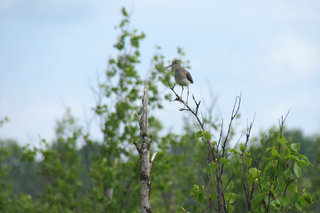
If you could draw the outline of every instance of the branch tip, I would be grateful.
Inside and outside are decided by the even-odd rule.
[[[153,154],[151,158],[151,162],[152,164],[157,154],[157,152],[153,153]]]

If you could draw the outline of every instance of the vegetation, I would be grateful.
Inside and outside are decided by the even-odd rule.
[[[75,120],[68,109],[63,118],[56,123],[56,140],[49,142],[42,139],[40,148],[20,147],[17,141],[0,139],[0,212],[140,212],[140,158],[133,141],[141,141],[137,114],[141,114],[141,102],[144,84],[149,86],[149,134],[152,138],[151,153],[158,152],[152,166],[151,177],[151,211],[156,212],[299,212],[303,210],[310,212],[319,212],[320,208],[319,200],[320,191],[317,187],[320,183],[319,173],[320,171],[320,136],[305,137],[300,130],[289,130],[285,128],[285,118],[281,118],[279,128],[272,128],[267,132],[255,137],[250,135],[253,122],[247,129],[243,138],[235,145],[231,142],[234,135],[233,121],[239,118],[241,97],[237,97],[226,131],[222,124],[213,119],[214,115],[210,114],[200,119],[198,115],[201,103],[194,98],[195,108],[190,107],[178,96],[173,88],[169,89],[173,84],[172,74],[165,69],[165,58],[161,53],[161,48],[157,47],[156,52],[152,59],[147,81],[143,81],[136,68],[140,61],[139,44],[146,35],[130,28],[130,15],[122,8],[123,18],[117,28],[121,32],[114,47],[118,50],[118,55],[110,58],[105,74],[105,80],[98,84],[98,100],[93,109],[100,123],[101,140],[94,140],[90,132],[85,132],[80,124]],[[165,102],[174,99],[183,105],[182,112],[194,117],[193,121],[186,119],[183,132],[179,134],[163,131],[163,126],[155,112],[162,109]],[[179,47],[177,53],[183,64],[187,65],[184,52]],[[7,117],[0,124],[3,125]]]

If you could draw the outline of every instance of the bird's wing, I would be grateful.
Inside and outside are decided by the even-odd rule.
[[[191,75],[187,70],[187,78],[192,84],[193,82],[193,80]]]

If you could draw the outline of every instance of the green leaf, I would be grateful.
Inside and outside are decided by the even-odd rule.
[[[287,158],[285,159],[289,159],[297,161],[300,159],[296,156],[294,155],[289,155],[285,157]]]
[[[181,207],[182,212],[186,213],[190,213],[183,207]]]
[[[216,165],[214,161],[210,162],[212,163],[209,163],[207,167],[208,171],[212,172],[212,169],[216,169],[217,167],[217,163]]]
[[[269,192],[259,193],[257,192],[254,197],[255,202],[259,202],[258,203],[263,201],[265,197],[268,193]]]
[[[243,152],[244,155],[248,157],[249,156],[250,156],[252,155],[248,152],[247,151]]]
[[[304,200],[304,196],[300,196],[299,199],[298,203],[299,201],[299,203],[302,207],[306,205],[307,203],[305,199]]]
[[[286,186],[287,186],[286,181],[285,180],[281,178],[280,180],[279,178],[279,184],[278,189],[279,187],[280,191],[284,191]]]
[[[196,132],[195,136],[198,138],[202,137],[203,134],[202,131],[197,131],[199,132]]]
[[[123,6],[121,10],[121,11],[124,16],[127,17],[128,17],[128,14],[125,8]]]
[[[206,141],[210,141],[211,139],[211,135],[206,131],[201,131],[203,130],[199,131],[196,133],[196,137],[201,138]]]
[[[252,175],[253,178],[257,176],[258,171],[257,168],[250,168],[249,170],[249,174]]]
[[[280,136],[279,134],[277,140],[282,146],[286,146],[286,142],[287,144],[288,142],[285,137],[280,137]]]
[[[238,151],[237,150],[233,148],[234,149],[230,149],[230,153],[231,152],[235,154],[238,154]]]
[[[276,208],[279,208],[281,205],[281,201],[277,200],[279,199],[274,199],[276,200],[271,201],[270,205]]]
[[[287,197],[280,197],[279,200],[280,201],[283,206],[284,204],[284,206],[288,204],[289,200],[290,199],[286,196]]]
[[[280,154],[278,152],[275,148],[274,146],[271,150],[271,155],[274,156],[281,158]]]
[[[298,188],[296,184],[292,184],[288,186],[288,192],[291,193],[297,192],[297,188]]]
[[[198,202],[203,203],[205,199],[205,196],[203,191],[201,191],[199,186],[195,184],[194,183],[193,187],[190,192],[190,196],[195,200],[200,201]],[[204,186],[201,187],[204,188]]]
[[[230,204],[234,203],[236,199],[238,196],[236,193],[225,193],[225,198],[226,202],[230,202],[228,203]]]
[[[230,164],[229,163],[229,162],[226,158],[222,158],[221,157],[220,162],[226,165]]]
[[[303,168],[305,169],[306,168],[310,165],[310,162],[305,160],[306,159],[300,159],[302,160],[297,160],[298,164]]]
[[[240,145],[240,149],[242,152],[246,150],[246,146],[242,144]]]
[[[200,192],[199,186],[195,184],[194,183],[193,187],[190,192],[190,196],[192,196],[192,197],[196,195]]]
[[[299,198],[299,194],[296,192],[292,193],[291,192],[289,199],[290,203],[292,204],[297,202]]]
[[[290,148],[295,151],[298,152],[300,148],[300,144],[298,143],[292,143],[294,144],[290,144]]]
[[[210,198],[213,200],[217,200],[217,198],[215,194],[209,194]]]
[[[299,202],[295,202],[295,204],[294,204],[296,208],[300,211],[302,211],[302,207]]]
[[[240,163],[236,162],[232,167],[233,171],[235,174],[236,175],[239,173],[240,169]]]
[[[285,169],[284,176],[286,179],[292,179],[292,175],[294,178],[294,175],[291,169],[287,169],[286,171]]]
[[[294,164],[293,170],[294,170],[295,175],[299,178],[301,175],[301,168],[298,164]]]
[[[246,158],[245,157],[244,162],[248,167],[250,167],[252,162],[252,158]]]
[[[313,203],[311,194],[307,193],[304,195],[304,197],[305,201],[310,204],[312,204]]]

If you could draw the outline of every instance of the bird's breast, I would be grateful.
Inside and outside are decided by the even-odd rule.
[[[175,79],[176,83],[177,83],[182,86],[187,86],[191,83],[190,82],[187,78],[186,74],[183,72],[179,72],[175,71]]]

